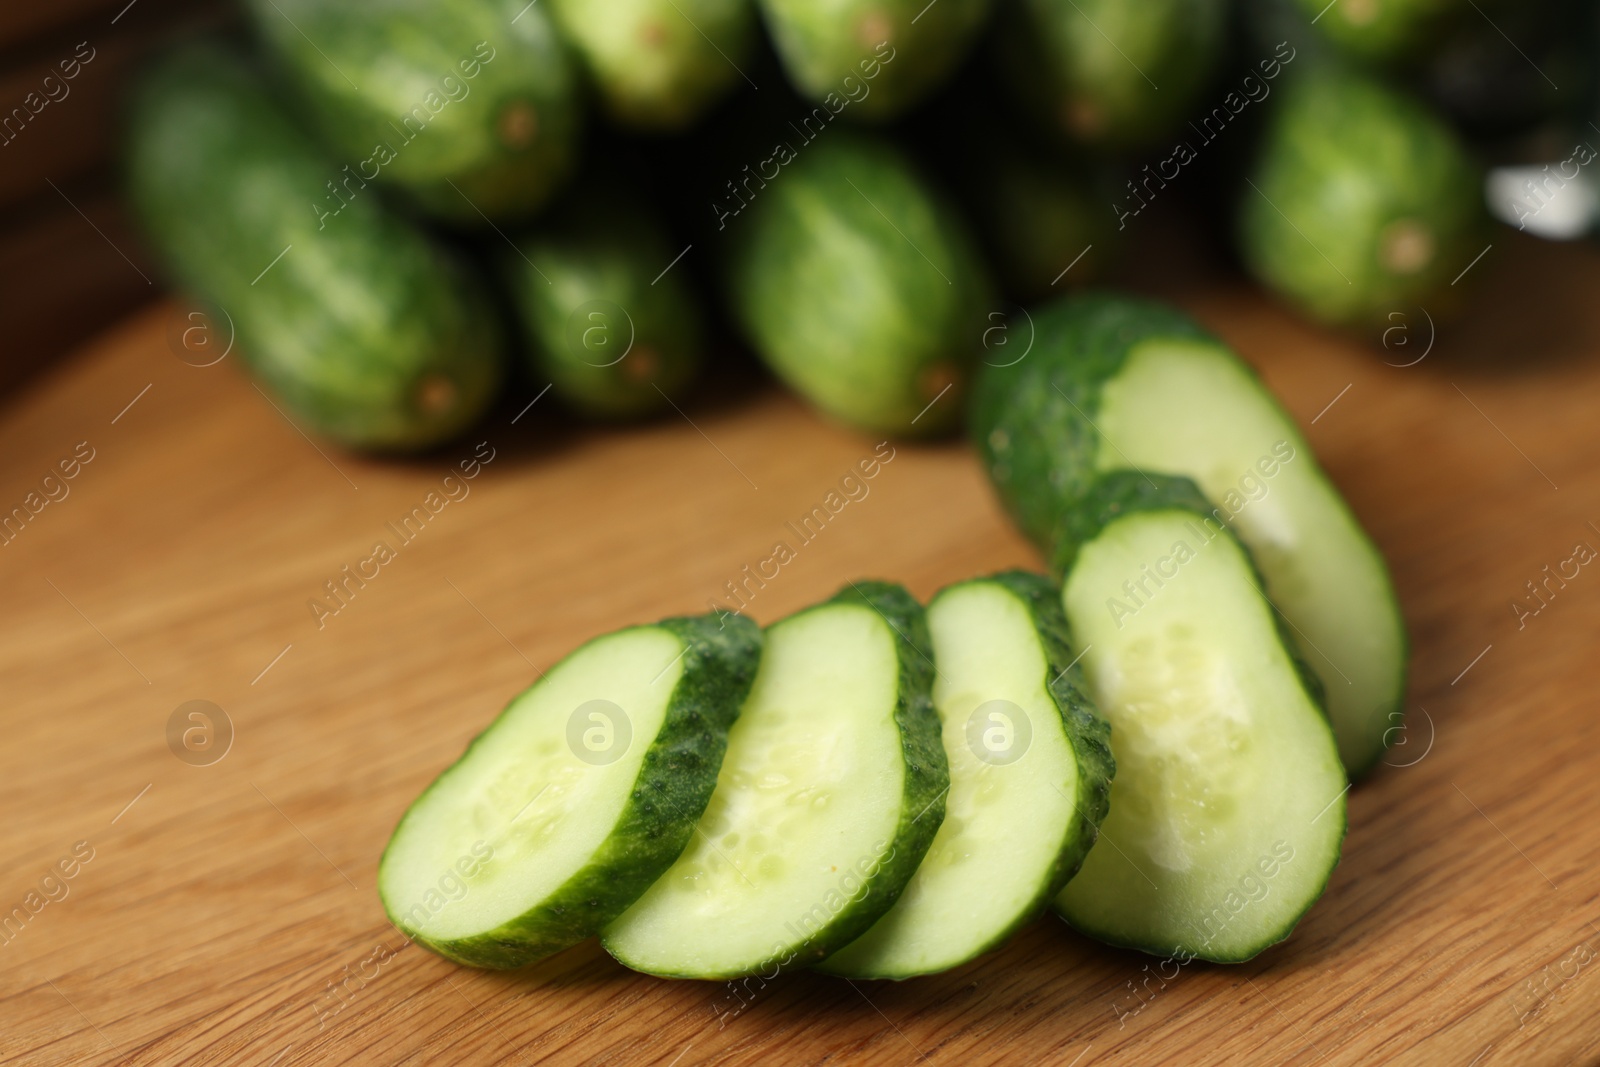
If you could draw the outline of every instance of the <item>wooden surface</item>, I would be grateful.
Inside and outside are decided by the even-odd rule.
[[[650,426],[605,433],[568,426],[546,399],[509,424],[531,392],[436,458],[396,465],[316,450],[229,363],[195,369],[168,351],[164,306],[134,319],[34,387],[0,419],[0,506],[11,507],[84,440],[95,456],[0,554],[0,653],[5,741],[0,751],[0,907],[10,912],[83,840],[94,855],[0,950],[0,1059],[30,1064],[191,1063],[1031,1064],[1282,1063],[1572,1064],[1600,1059],[1600,941],[1594,871],[1600,864],[1600,729],[1595,712],[1600,575],[1585,567],[1519,630],[1510,602],[1582,542],[1599,548],[1600,262],[1586,250],[1497,247],[1477,269],[1492,275],[1473,318],[1415,366],[1309,328],[1242,287],[1184,292],[1182,300],[1261,368],[1392,563],[1413,640],[1407,742],[1350,799],[1350,833],[1328,893],[1287,943],[1240,967],[1189,966],[1162,986],[1151,958],[1097,946],[1047,917],[990,957],[946,975],[894,985],[792,975],[738,998],[725,984],[659,981],[625,972],[590,943],[520,974],[473,973],[408,946],[385,922],[373,889],[377,857],[402,808],[533,675],[597,631],[705,607],[876,443],[826,424],[769,385],[729,386]],[[923,597],[952,580],[1037,559],[1000,516],[971,456],[957,443],[908,447],[750,605],[767,622],[868,574],[901,579]],[[307,605],[480,441],[496,458],[320,631]],[[221,706],[236,731],[225,757],[200,767],[176,759],[165,736],[173,709],[198,698]]]

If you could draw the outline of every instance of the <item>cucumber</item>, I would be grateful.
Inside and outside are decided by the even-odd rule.
[[[733,234],[728,276],[734,313],[758,353],[778,376],[833,418],[872,431],[903,435],[938,433],[957,423],[971,365],[980,350],[991,298],[987,273],[960,221],[899,152],[885,142],[840,130],[802,150],[778,179],[760,189]]]
[[[501,261],[523,328],[533,373],[550,379],[559,395],[581,412],[600,417],[629,417],[660,409],[696,374],[702,362],[705,330],[702,309],[682,270],[663,272],[678,251],[630,190],[607,187],[602,191],[587,191],[565,203],[553,222],[522,237]]]
[[[836,113],[847,112],[852,119],[875,122],[897,117],[926,96],[953,72],[979,35],[993,0],[826,0],[757,0],[776,50],[792,85],[803,95]]]
[[[1313,318],[1333,325],[1386,326],[1392,314],[1425,306],[1434,320],[1458,310],[1468,286],[1453,284],[1488,243],[1481,174],[1451,130],[1421,102],[1355,70],[1327,63],[1296,68],[1286,80],[1240,203],[1237,240],[1245,262],[1258,279]]]
[[[1105,476],[1071,515],[1063,551],[1063,606],[1075,638],[1083,643],[1085,672],[1098,707],[1110,721],[1117,768],[1103,838],[1056,900],[1056,909],[1074,928],[1112,944],[1172,956],[1238,963],[1283,940],[1322,893],[1338,860],[1346,824],[1345,779],[1329,727],[1316,702],[1317,681],[1295,657],[1242,543],[1211,517],[1211,506],[1189,480],[1120,470]]]
[[[284,113],[241,55],[214,46],[195,46],[165,58],[138,88],[129,127],[126,166],[130,198],[146,233],[177,282],[225,313],[234,326],[241,357],[301,423],[352,448],[419,450],[453,437],[477,418],[490,403],[501,375],[500,337],[490,310],[457,262],[368,193],[351,201],[337,219],[320,224],[312,208],[336,169]]]
[[[649,131],[675,131],[687,126],[744,80],[741,72],[756,38],[756,17],[751,0],[552,0],[552,14],[591,74],[608,115],[621,125]]]
[[[1106,726],[1085,693],[1054,584],[1036,575],[1015,571],[949,586],[929,603],[928,619],[938,671],[933,690],[951,777],[945,818],[926,856],[895,906],[865,934],[818,966],[825,972],[850,977],[899,979],[953,968],[994,947],[1044,909],[1083,862],[1105,816],[1114,768]]]
[[[1350,54],[1365,60],[1388,63],[1412,59],[1426,49],[1437,44],[1444,31],[1471,11],[1470,0],[1346,0],[1330,5],[1324,0],[1295,0],[1302,12],[1314,19],[1317,30]]]
[[[1104,294],[1087,294],[1055,303],[1033,315],[1037,339],[1028,357],[1010,366],[986,366],[977,380],[970,427],[995,487],[1024,530],[1052,555],[1059,554],[1079,501],[1104,471],[1120,468],[1185,475],[1195,480],[1214,504],[1217,518],[1251,548],[1302,655],[1313,665],[1329,691],[1329,710],[1343,761],[1353,777],[1371,768],[1381,758],[1402,712],[1406,647],[1404,626],[1385,564],[1289,419],[1242,360],[1185,315],[1161,304]]]
[[[637,903],[602,932],[602,942],[615,958],[633,969],[666,977],[725,978],[816,963],[861,934],[896,902],[943,821],[949,776],[929,693],[933,662],[923,609],[898,585],[855,583],[836,597],[769,627],[759,674],[729,740],[728,753],[695,842]]]
[[[732,724],[756,674],[763,641],[758,627],[743,618],[702,616],[633,627],[592,640],[573,652],[515,700],[406,811],[379,863],[378,889],[389,918],[407,936],[444,957],[479,967],[510,968],[538,960],[589,937],[633,903],[680,855],[711,795]]]
[[[1125,152],[1154,146],[1180,125],[1195,105],[1198,92],[1204,88],[1223,51],[1226,4],[1221,0],[1075,0],[1017,0],[1004,8],[996,41],[996,59],[1000,74],[1025,108],[1044,124],[1077,143],[1108,152]]]
[[[581,144],[583,97],[580,72],[557,33],[545,6],[510,0],[453,0],[448,5],[418,0],[361,0],[355,3],[328,3],[323,0],[246,0],[254,25],[289,83],[338,157],[326,189],[313,199],[321,209],[335,215],[370,182],[389,185],[431,215],[451,223],[473,227],[526,218],[542,207],[571,173]]]

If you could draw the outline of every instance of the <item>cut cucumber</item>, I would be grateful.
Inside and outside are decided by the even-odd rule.
[[[1211,498],[1217,519],[1230,526],[1253,552],[1273,602],[1288,621],[1296,646],[1323,680],[1342,759],[1355,776],[1373,767],[1394,735],[1403,702],[1406,638],[1394,591],[1382,558],[1316,462],[1294,425],[1243,361],[1186,316],[1164,305],[1099,294],[1062,301],[1034,315],[1038,338],[1028,358],[1009,366],[988,365],[978,379],[973,431],[998,490],[1027,532],[1055,552],[1076,501],[1101,472],[1123,467],[1188,476]]]
[[[633,969],[667,977],[724,978],[815,963],[860,935],[895,903],[940,827],[949,779],[929,690],[933,664],[923,610],[902,587],[867,581],[769,628],[758,678],[729,737],[728,755],[694,843],[639,901],[601,934],[611,955]]]
[[[1073,660],[1057,588],[1045,578],[1017,571],[955,584],[938,594],[927,609],[938,672],[933,686],[951,778],[944,823],[898,903],[865,934],[818,966],[823,971],[848,977],[899,979],[946,970],[990,950],[1043,909],[1083,862],[1106,813],[1113,769],[1107,724],[1095,713]]]
[[[1082,646],[1092,695],[1111,724],[1117,770],[1101,844],[1056,900],[1057,910],[1076,928],[1106,942],[1156,953],[1226,962],[1243,961],[1285,938],[1323,890],[1339,856],[1345,825],[1346,780],[1328,724],[1316,703],[1316,680],[1296,658],[1260,588],[1248,551],[1211,516],[1211,506],[1188,479],[1121,471],[1107,476],[1086,497],[1067,530],[1063,603],[1072,632]]]
[[[535,961],[589,937],[631,905],[681,853],[710,797],[732,724],[757,672],[763,639],[749,620],[726,616],[671,619],[602,636],[577,649],[513,702],[413,804],[402,819],[379,864],[379,892],[390,920],[406,935],[447,958],[476,966],[509,968]]]

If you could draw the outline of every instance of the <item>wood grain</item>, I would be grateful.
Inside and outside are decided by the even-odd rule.
[[[1289,942],[1240,967],[1189,966],[1163,984],[1152,959],[1098,946],[1045,918],[994,955],[946,975],[899,984],[843,982],[802,973],[751,990],[633,976],[588,944],[520,974],[477,974],[407,946],[384,921],[373,888],[377,855],[402,808],[514,692],[584,638],[619,625],[702,608],[876,443],[826,424],[772,386],[725,385],[653,425],[604,432],[566,424],[547,398],[510,423],[532,394],[513,398],[469,440],[428,459],[388,464],[315,449],[229,363],[195,369],[168,351],[164,306],[133,319],[36,386],[0,420],[0,507],[9,508],[85,440],[95,457],[0,553],[0,660],[7,740],[0,752],[0,908],[9,913],[80,840],[94,855],[0,950],[0,1058],[29,1064],[310,1063],[918,1064],[1366,1063],[1569,1064],[1600,1058],[1596,868],[1600,863],[1600,721],[1592,714],[1600,577],[1586,568],[1519,630],[1510,602],[1581,541],[1600,547],[1600,451],[1593,406],[1600,387],[1600,262],[1590,251],[1512,246],[1485,259],[1491,297],[1417,365],[1308,328],[1244,287],[1190,288],[1177,295],[1262,369],[1392,563],[1413,639],[1407,742],[1350,799],[1351,830],[1329,891]],[[969,453],[957,443],[898,447],[894,461],[750,605],[770,621],[866,574],[900,579],[920,595],[981,571],[1039,561],[1000,516]],[[306,604],[482,440],[496,456],[471,487],[319,630]],[[175,759],[163,733],[175,707],[198,698],[219,704],[237,731],[227,756],[207,767]]]

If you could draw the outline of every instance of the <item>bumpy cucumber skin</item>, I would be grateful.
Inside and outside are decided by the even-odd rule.
[[[727,278],[734,312],[757,352],[779,377],[832,417],[861,428],[903,436],[924,436],[946,431],[959,421],[965,388],[993,304],[989,277],[959,217],[929,188],[901,154],[884,141],[840,130],[801,150],[779,178],[760,190],[734,235]]]
[[[459,263],[367,192],[319,228],[313,208],[337,170],[283,112],[240,55],[211,45],[186,48],[160,61],[136,90],[128,133],[126,171],[130,198],[146,232],[176,281],[211,306],[218,331],[232,324],[238,354],[302,423],[350,448],[412,452],[435,445],[463,431],[490,404],[502,373],[501,339],[488,306]],[[340,299],[329,300],[327,280],[337,279]]]
[[[1413,56],[1424,47],[1437,42],[1439,32],[1450,20],[1469,9],[1461,0],[1366,0],[1359,4],[1338,4],[1327,10],[1326,0],[1296,0],[1304,15],[1317,19],[1315,28],[1352,55],[1367,60],[1387,63]]]
[[[802,95],[819,102],[853,97],[845,111],[854,120],[884,121],[903,113],[929,93],[952,72],[974,42],[994,0],[942,0],[932,6],[918,0],[757,0],[787,76]],[[869,88],[866,96],[854,100],[864,83]],[[876,67],[869,80],[862,77]]]
[[[529,361],[535,376],[548,376],[561,398],[585,414],[605,418],[629,418],[662,409],[697,373],[703,361],[705,329],[702,308],[681,271],[655,277],[675,254],[663,232],[644,211],[628,206],[624,197],[582,197],[562,211],[554,225],[525,234],[501,261],[522,326]],[[630,337],[632,347],[621,357],[614,354]],[[592,335],[600,344],[584,344]],[[625,314],[616,322],[615,307]]]
[[[1452,130],[1419,101],[1355,70],[1326,62],[1291,71],[1259,150],[1249,187],[1242,192],[1237,227],[1241,256],[1258,279],[1312,318],[1331,325],[1382,327],[1393,324],[1392,313],[1412,314],[1423,306],[1436,321],[1461,309],[1465,287],[1451,284],[1486,244],[1489,221],[1483,204],[1481,174]]]
[[[1219,0],[1156,0],[1132,5],[1118,0],[1081,0],[1072,4],[1051,0],[1019,0],[1004,7],[997,42],[997,63],[1019,101],[1045,125],[1059,131],[1073,141],[1098,150],[1120,152],[1152,146],[1181,123],[1223,52],[1226,4]]]
[[[1103,384],[1118,375],[1129,353],[1147,339],[1200,341],[1227,353],[1232,350],[1182,312],[1167,305],[1098,291],[1063,299],[1034,314],[1035,344],[1026,357],[1012,365],[986,365],[977,376],[969,413],[969,429],[984,466],[1006,510],[1063,574],[1063,554],[1073,546],[1072,530],[1083,522],[1082,500],[1102,478],[1097,463],[1101,437],[1094,424]],[[1407,647],[1400,649],[1401,672],[1386,721],[1391,724],[1368,754],[1345,768],[1353,781],[1373,770],[1389,747],[1403,709]],[[1402,643],[1410,640],[1403,626],[1399,627]],[[1238,364],[1255,378],[1253,370],[1241,360]],[[1306,449],[1306,462],[1315,463]]]
[[[738,66],[744,64],[755,40],[757,19],[752,0],[552,0],[553,14],[571,44],[585,62],[608,114],[621,125],[648,131],[673,131],[683,129],[743,81]]]
[[[358,4],[325,3],[321,0],[247,0],[253,21],[273,58],[343,166],[402,191],[426,213],[456,225],[480,229],[488,220],[519,221],[537,211],[569,176],[579,155],[585,96],[579,69],[544,6],[508,0],[453,0],[447,5],[418,0],[382,0]],[[418,129],[403,122],[418,106],[426,120]],[[377,155],[377,146],[388,146],[392,159]]]
[[[1105,473],[1083,497],[1067,523],[1055,567],[1066,583],[1082,547],[1096,539],[1107,527],[1131,514],[1172,511],[1190,514],[1202,522],[1211,517],[1212,505],[1190,478],[1121,470]],[[1190,955],[1216,963],[1242,963],[1288,938],[1298,923],[1324,893],[1340,858],[1342,843],[1348,829],[1346,794],[1342,793],[1322,817],[1338,819],[1338,833],[1322,883],[1308,896],[1306,905],[1280,929],[1262,936],[1254,950],[1237,956],[1213,951]],[[1281,612],[1271,611],[1278,638],[1310,702],[1326,717],[1326,696],[1321,681],[1300,654]],[[1163,956],[1175,953],[1172,945],[1117,937],[1102,931],[1083,929],[1085,933],[1108,944]],[[1243,555],[1257,590],[1265,590],[1265,581],[1249,549],[1226,527],[1219,534],[1230,538]],[[1331,724],[1328,737],[1333,744]]]
[[[899,584],[870,580],[851,583],[825,604],[863,604],[878,613],[894,632],[899,672],[898,694],[894,717],[900,733],[905,772],[901,818],[889,848],[863,893],[842,909],[828,925],[797,947],[791,967],[814,965],[863,934],[896,903],[928,850],[944,818],[950,775],[941,737],[941,725],[931,697],[934,666],[932,642],[923,607]]]
[[[1099,435],[1092,421],[1098,410],[1101,385],[1119,372],[1132,348],[1151,338],[1190,339],[1220,344],[1189,317],[1167,305],[1095,292],[1051,304],[1033,313],[1034,343],[1026,356],[1012,364],[989,363],[977,373],[969,415],[969,429],[984,465],[1006,508],[1026,534],[1048,553],[1054,551],[1059,532],[1073,515],[1075,501],[1090,489],[1097,477]]]
[[[400,929],[419,944],[458,963],[493,969],[509,969],[529,964],[587,939],[628,908],[674,862],[688,844],[712,794],[727,744],[727,735],[754,681],[762,646],[761,629],[747,618],[723,614],[667,619],[654,625],[678,635],[685,642],[682,671],[669,700],[662,728],[651,743],[616,827],[588,864],[526,914],[476,937],[434,941]],[[400,926],[402,902],[382,901],[392,923]],[[462,759],[493,730],[493,724],[469,746]],[[412,810],[428,795],[424,790]]]
[[[1110,787],[1116,771],[1110,743],[1111,728],[1094,707],[1080,668],[1074,661],[1070,631],[1061,603],[1060,589],[1046,577],[1022,570],[1011,570],[958,583],[949,589],[975,584],[1000,585],[1028,609],[1046,659],[1046,689],[1056,706],[1077,765],[1077,784],[1073,799],[1074,816],[1066,828],[1046,878],[1034,899],[1019,909],[1014,920],[952,966],[967,962],[998,947],[1040,914],[1079,869],[1098,837],[1099,827],[1109,810]],[[916,975],[834,968],[825,961],[814,969],[847,977],[902,980]]]

